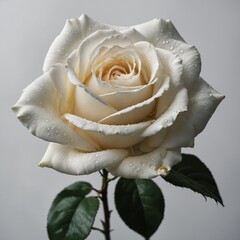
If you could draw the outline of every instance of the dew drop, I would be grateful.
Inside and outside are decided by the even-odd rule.
[[[48,126],[47,131],[50,131],[50,128]]]
[[[132,163],[130,161],[128,165],[130,167],[132,167]]]
[[[212,97],[213,95],[214,94],[210,93],[209,96]]]
[[[149,167],[154,170],[156,168],[154,167],[156,166],[152,165]]]
[[[168,42],[170,41],[166,40],[166,44],[170,43]]]
[[[170,46],[170,50],[173,50],[175,48],[172,46]]]
[[[183,49],[182,50],[181,48],[180,53],[183,53]]]
[[[165,41],[161,42],[164,44],[167,42]]]

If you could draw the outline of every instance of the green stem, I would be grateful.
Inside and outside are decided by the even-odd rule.
[[[102,179],[101,197],[102,204],[103,202],[104,218],[103,226],[104,230],[105,240],[110,240],[110,217],[111,211],[109,210],[108,197],[108,183],[109,185],[108,172],[104,169],[103,168]]]

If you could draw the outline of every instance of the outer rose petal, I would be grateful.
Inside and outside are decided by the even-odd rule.
[[[147,40],[155,45],[159,42],[159,40],[166,36],[170,37],[176,40],[178,40],[184,42],[183,38],[182,38],[178,32],[175,27],[170,20],[165,20],[157,18],[145,23],[134,26],[134,28],[142,34]]]
[[[16,112],[17,116],[22,123],[28,128],[30,132],[38,137],[50,142],[55,142],[74,146],[85,151],[95,151],[99,146],[86,136],[81,136],[68,126],[61,118],[61,114],[68,109],[67,98],[68,100],[67,94],[71,94],[71,86],[67,79],[65,72],[64,66],[60,65],[55,65],[51,70],[40,77],[25,89],[20,99],[13,108],[13,111]]]
[[[219,104],[224,98],[224,96],[219,93],[201,78],[196,82],[196,83],[194,87],[189,93],[189,104],[188,111],[183,114],[183,117],[194,127],[195,131],[195,136],[199,134],[205,127],[215,110]]]
[[[64,117],[71,123],[75,126],[77,131],[79,130],[86,131],[90,138],[99,143],[101,149],[122,148],[127,148],[132,146],[138,143],[142,140],[141,134],[152,122],[152,120],[149,121],[126,125],[108,125],[90,121],[86,119],[70,114],[65,114]]]
[[[168,20],[166,21],[162,19],[154,19],[152,21],[135,26],[136,30],[140,32],[145,38],[155,46],[166,50],[171,51],[179,56],[183,60],[183,64],[185,67],[183,73],[183,78],[188,88],[192,86],[194,82],[198,80],[201,69],[201,61],[199,53],[196,48],[185,43],[183,39],[177,31],[172,22]]]
[[[157,148],[151,152],[143,155],[138,156],[128,157],[121,161],[118,165],[106,168],[110,173],[116,176],[120,176],[126,178],[130,178],[137,179],[141,178],[146,179],[150,179],[162,174],[162,170],[160,169],[165,169],[166,171],[170,170],[172,166],[181,161],[181,153],[180,149],[167,150],[163,148]]]
[[[218,105],[224,97],[215,90],[202,79],[199,79],[189,95],[189,102],[188,111],[180,114],[174,123],[170,128],[167,128],[167,133],[165,137],[164,142],[160,145],[167,148],[186,147],[194,147],[194,140],[195,136],[201,132],[205,127],[208,121],[214,112]]]
[[[123,149],[113,149],[88,153],[83,153],[76,149],[68,146],[52,143],[50,143],[48,148],[43,158],[39,164],[39,166],[52,168],[60,172],[73,175],[80,175],[89,174],[100,170],[110,166],[119,162],[123,159],[128,156],[128,151]]]
[[[73,19],[67,20],[65,25],[62,31],[56,38],[53,42],[48,52],[44,62],[43,71],[45,72],[49,70],[53,64],[60,63],[65,63],[67,58],[71,53],[72,51],[76,49],[81,42],[85,38],[92,33],[100,29],[104,29],[109,28],[108,26],[97,22],[93,20],[83,13],[78,19]]]

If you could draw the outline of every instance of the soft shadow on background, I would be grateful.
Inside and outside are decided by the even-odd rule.
[[[75,177],[61,174],[50,169],[42,169],[37,166],[47,147],[47,143],[30,135],[17,119],[10,109],[20,96],[22,90],[36,78],[42,74],[42,66],[46,52],[55,37],[59,34],[67,18],[74,18],[84,13],[101,22],[117,25],[128,26],[148,21],[156,17],[171,19],[180,33],[187,42],[197,46],[202,58],[202,77],[222,94],[226,95],[226,99],[222,102],[203,133],[198,136],[194,149],[183,149],[199,156],[211,170],[217,182],[225,204],[224,208],[217,204],[212,200],[205,201],[203,197],[186,189],[179,189],[164,182],[161,178],[155,179],[161,188],[165,197],[166,203],[165,219],[158,230],[151,239],[156,240],[162,239],[167,240],[200,240],[204,239],[219,240],[238,240],[240,235],[240,210],[239,206],[240,198],[239,188],[240,176],[239,145],[240,133],[239,129],[240,117],[239,71],[240,37],[240,2],[236,0],[223,1],[218,0],[210,1],[204,0],[196,1],[126,0],[115,1],[111,0],[72,1],[54,0],[49,1],[15,0],[0,0],[0,24],[1,34],[0,38],[1,80],[0,97],[1,115],[0,122],[1,129],[0,206],[0,240],[47,240],[46,225],[46,219],[48,210],[55,195],[67,185],[79,180],[91,181],[96,187],[100,186],[100,178],[97,174]],[[114,211],[112,218],[112,240],[128,239],[135,240],[143,238],[127,228]],[[99,233],[95,232],[88,237],[89,240],[104,239]],[[109,197],[111,206],[114,210],[112,187]],[[97,217],[98,226],[102,215],[101,210]]]

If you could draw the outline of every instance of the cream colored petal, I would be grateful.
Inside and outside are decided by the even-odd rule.
[[[113,149],[101,151],[98,151],[90,153],[84,153],[74,148],[67,146],[58,144],[50,143],[48,148],[43,158],[39,164],[39,166],[52,168],[60,172],[73,175],[81,175],[90,174],[110,166],[113,164],[116,164],[129,155],[127,150],[121,149]]]
[[[154,149],[159,147],[162,146],[162,142],[163,142],[166,136],[167,130],[167,128],[164,128],[162,129],[154,135],[146,138],[140,143],[139,149],[143,152],[150,152],[154,150]]]
[[[79,45],[82,41],[84,39],[92,33],[100,29],[108,29],[112,27],[100,23],[95,21],[90,18],[85,14],[83,14],[77,19],[71,19],[67,20],[65,25],[63,29],[53,42],[46,56],[43,68],[44,72],[48,71],[53,64],[60,63],[65,63],[68,57]]]
[[[161,61],[158,56],[158,54],[155,48],[151,43],[147,42],[139,42],[134,44],[135,48],[138,49],[138,50],[141,55],[142,68],[149,72],[148,75],[149,77],[148,82],[150,82],[157,78],[161,77],[163,75],[162,71],[163,71],[161,63]]]
[[[33,134],[38,137],[50,142],[55,142],[73,146],[86,151],[95,151],[99,146],[86,136],[80,136],[61,119],[62,114],[66,111],[69,111],[71,106],[67,104],[69,99],[68,95],[72,93],[71,88],[74,88],[69,82],[63,65],[54,65],[50,70],[36,80],[25,89],[20,99],[13,108],[14,111],[19,119],[29,130]]]
[[[145,85],[142,87],[137,88],[139,89],[135,89],[130,91],[126,91],[116,92],[105,94],[100,95],[101,98],[105,101],[111,104],[115,109],[120,110],[144,101],[152,96],[152,86],[150,85]]]
[[[163,148],[158,148],[149,153],[138,156],[128,157],[121,161],[119,165],[108,167],[107,170],[112,174],[116,176],[120,176],[125,178],[136,179],[150,179],[162,174],[162,169],[166,169],[166,172],[170,170],[172,166],[181,161],[181,153],[179,149],[167,150]]]
[[[79,80],[77,78],[74,72],[68,64],[67,68],[68,76],[70,81],[75,85],[76,85],[75,92],[75,106],[74,113],[79,116],[90,120],[98,122],[99,120],[116,112],[118,112],[112,106],[107,103],[92,91],[88,88]]]
[[[183,86],[183,82],[184,83],[182,79],[183,70],[182,59],[180,58],[176,55],[170,52],[163,49],[157,48],[156,47],[156,51],[161,62],[164,74],[170,76],[171,80],[171,84],[175,87]]]
[[[178,32],[175,27],[170,20],[166,20],[157,18],[145,23],[134,26],[133,27],[145,37],[148,41],[152,43],[156,46],[166,36],[171,38],[177,40],[184,42],[183,38],[182,38]]]
[[[101,123],[108,124],[114,124],[118,125],[125,124],[129,124],[139,122],[144,120],[152,111],[155,105],[155,100],[162,96],[165,91],[168,90],[170,82],[169,78],[166,78],[163,83],[162,85],[155,95],[148,99],[135,105],[129,107],[119,111],[100,120]]]
[[[193,89],[190,91],[189,96],[189,102],[188,111],[182,116],[194,127],[195,131],[195,135],[199,134],[204,128],[219,104],[224,98],[224,96],[219,93],[214,89],[207,83],[202,79],[200,78],[196,83]]]
[[[128,27],[130,28],[127,28],[123,30],[119,31],[124,35],[125,35],[134,43],[143,41],[147,41],[145,37],[133,27]]]
[[[188,120],[183,117],[181,113],[179,115],[176,120],[177,121],[174,121],[173,125],[168,128],[166,128],[166,133],[162,142],[161,141],[161,146],[167,148],[167,149],[172,148],[191,147],[195,146],[194,145],[195,130],[193,126],[188,121]],[[183,115],[185,114],[184,112]]]
[[[130,147],[142,141],[141,133],[153,122],[151,121],[143,122],[135,124],[123,125],[110,125],[102,124],[90,121],[71,114],[65,114],[64,117],[72,124],[79,129],[86,131],[90,138],[99,143],[101,149],[120,148],[125,148]]]
[[[93,122],[83,118],[76,116],[72,114],[66,113],[64,116],[64,118],[73,124],[73,125],[86,131],[103,133],[105,135],[118,135],[127,136],[136,134],[143,131],[144,129],[152,123],[152,120],[147,121],[134,124],[124,125],[110,125]]]
[[[114,45],[121,46],[125,47],[132,44],[132,42],[125,36],[114,30],[100,30],[95,32],[85,39],[84,40],[80,45],[77,52],[76,56],[79,60],[79,64],[76,69],[79,69],[79,74],[78,72],[79,78],[83,83],[85,80],[86,75],[89,71],[89,64],[91,64],[90,58],[92,58],[92,55],[95,55],[94,52],[98,52],[101,47],[105,47],[108,48],[114,46]]]
[[[180,57],[182,59],[183,71],[182,78],[186,87],[190,90],[197,80],[198,80],[201,69],[201,60],[200,55],[198,51],[195,46],[189,45],[183,42],[174,40],[172,39],[167,39],[169,40],[165,40],[158,45],[158,47],[164,49],[173,53]]]
[[[112,93],[117,92],[126,91],[130,91],[135,90],[139,88],[139,86],[124,86],[114,85],[108,82],[102,81],[102,80],[98,78],[93,74],[89,80],[86,84],[86,86],[90,89],[95,93],[99,95],[104,94]]]
[[[165,112],[160,115],[153,124],[148,127],[143,133],[143,136],[146,137],[154,135],[162,129],[171,126],[177,117],[180,112],[183,112],[187,110],[188,100],[187,89],[183,88],[175,95],[175,96],[174,100],[172,102]]]
[[[194,82],[198,80],[201,69],[201,61],[199,53],[196,48],[185,43],[183,39],[177,31],[172,22],[168,20],[166,21],[162,19],[154,19],[152,21],[135,26],[136,30],[140,32],[150,42],[155,46],[172,52],[180,57],[183,61],[184,69],[183,74],[183,78],[186,83],[186,86],[189,88],[193,86]]]

